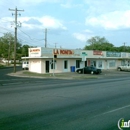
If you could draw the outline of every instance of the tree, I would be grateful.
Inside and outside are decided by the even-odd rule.
[[[90,44],[88,45],[87,45],[83,48],[86,50],[100,50],[109,51],[113,51],[114,47],[115,46],[111,43],[109,43],[109,41],[104,38],[106,37],[102,37],[97,36],[93,37],[87,40],[87,44]]]
[[[7,59],[10,57],[10,59],[13,59],[14,57],[14,36],[10,33],[6,33],[1,37],[0,38],[0,57]],[[20,41],[17,41],[16,47],[16,59],[20,59],[19,58],[17,55],[18,55],[22,52],[19,51],[22,44],[21,45]]]
[[[22,48],[22,56],[28,56],[28,48],[30,48],[30,46],[28,45],[23,45]]]
[[[13,43],[14,39],[14,36],[10,33],[5,33],[3,37],[0,37],[0,57],[6,58],[7,59],[9,54],[10,56],[13,51],[13,48],[14,44],[13,46],[14,41]]]

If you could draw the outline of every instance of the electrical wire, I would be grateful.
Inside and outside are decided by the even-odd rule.
[[[39,41],[43,41],[45,39],[39,39],[33,38],[29,35],[20,29],[18,27],[18,31],[19,30],[24,34],[27,36],[28,36],[29,39]]]
[[[11,32],[12,32],[12,31],[4,27],[0,26],[0,28],[4,28],[3,29],[8,31]]]

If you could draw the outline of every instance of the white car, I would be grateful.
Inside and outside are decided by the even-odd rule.
[[[119,66],[118,66],[117,70],[122,71],[130,71],[130,65],[128,64],[129,65]]]
[[[22,67],[23,71],[24,69],[28,70],[29,68],[29,62],[27,61],[23,61],[22,63]]]

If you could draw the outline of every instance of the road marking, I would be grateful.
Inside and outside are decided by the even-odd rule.
[[[126,105],[128,106],[121,107],[107,112],[101,114],[103,114],[103,115],[107,114],[121,110],[126,108],[130,107],[130,105]]]
[[[104,115],[118,111],[126,108],[130,107],[130,105],[126,105],[128,106],[121,107],[116,109],[114,109],[110,111],[105,112],[98,115],[96,115],[93,117],[91,118],[94,118]]]

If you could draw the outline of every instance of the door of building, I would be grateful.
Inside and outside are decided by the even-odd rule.
[[[50,66],[49,61],[46,61],[45,67],[46,73],[49,73],[49,64]]]
[[[68,72],[68,68],[69,64],[68,66],[68,60],[64,60],[63,65],[64,63],[63,68],[64,66],[64,72]]]
[[[85,62],[85,67],[87,67],[87,59]]]

